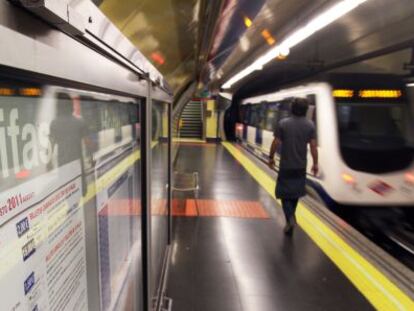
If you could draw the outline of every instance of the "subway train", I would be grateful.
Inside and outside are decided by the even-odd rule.
[[[239,121],[236,125],[236,139],[262,159],[267,159],[277,123],[282,119],[290,115],[291,99],[295,97],[307,98],[310,102],[306,117],[314,121],[316,126],[320,171],[317,176],[312,176],[310,159],[307,168],[307,187],[310,194],[329,205],[378,206],[414,206],[414,146],[412,109],[407,94],[407,86],[398,77],[389,75],[355,74],[332,74],[313,81],[275,92],[242,100],[239,110]],[[279,152],[276,156],[276,171],[278,167]]]

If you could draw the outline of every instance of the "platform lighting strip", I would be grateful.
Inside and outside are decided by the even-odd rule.
[[[279,44],[257,59],[250,65],[228,80],[222,87],[225,89],[231,88],[231,86],[256,70],[261,70],[265,64],[266,64],[277,57],[286,57],[289,53],[291,48],[297,45],[317,32],[351,11],[363,3],[368,0],[342,0],[324,12],[314,18],[304,26],[295,31]]]
[[[244,19],[244,23],[247,28],[250,28],[252,25],[252,21],[249,17],[245,16]]]

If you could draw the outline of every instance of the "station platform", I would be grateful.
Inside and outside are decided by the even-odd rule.
[[[281,210],[275,201],[222,145],[208,144],[186,144],[181,147],[177,170],[190,172],[199,171],[200,187],[197,209],[202,213],[196,215],[192,212],[186,217],[174,217],[174,241],[168,288],[168,294],[173,300],[173,310],[191,311],[196,310],[261,310],[374,310],[367,300],[306,234],[299,226],[292,237],[288,237],[283,234],[284,219]],[[210,217],[205,211],[208,205],[217,207]],[[192,209],[192,196],[190,192],[185,208]],[[243,205],[248,209],[255,209],[253,213],[243,212]]]
[[[264,165],[238,146],[231,144],[203,144],[189,143],[181,145],[180,156],[175,169],[182,172],[198,172],[200,189],[195,200],[193,193],[187,193],[180,203],[174,202],[174,239],[167,292],[168,296],[173,299],[173,310],[188,311],[213,310],[217,311],[244,310],[264,311],[271,310],[354,310],[395,309],[406,310],[413,302],[391,284],[384,284],[378,275],[369,277],[374,281],[371,285],[355,267],[345,267],[335,255],[324,247],[300,219],[292,238],[283,234],[284,220],[282,209],[270,192],[274,184],[267,186],[259,178],[269,178]],[[387,286],[396,296],[397,301],[394,305],[381,296]],[[356,262],[362,258],[350,258]],[[300,205],[298,212],[303,213]],[[360,269],[369,270],[366,266]]]

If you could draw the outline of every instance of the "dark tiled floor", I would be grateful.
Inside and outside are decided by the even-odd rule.
[[[174,300],[173,311],[223,311],[242,310],[246,311],[289,310],[372,310],[372,307],[332,263],[301,230],[297,230],[292,238],[285,238],[282,232],[283,222],[280,209],[276,209],[274,201],[232,157],[221,145],[215,147],[186,146],[181,149],[177,169],[184,171],[198,171],[200,175],[200,198],[220,200],[228,199],[239,200],[260,201],[273,217],[267,220],[228,218],[192,218],[178,217],[174,219],[174,231],[175,239],[167,294]]]

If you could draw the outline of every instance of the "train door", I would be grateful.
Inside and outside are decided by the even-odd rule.
[[[266,111],[269,105],[265,102],[263,102],[255,106],[257,106],[257,118],[255,126],[256,128],[256,134],[255,141],[256,145],[261,146],[262,146],[263,140],[263,132],[265,124],[266,118]]]

